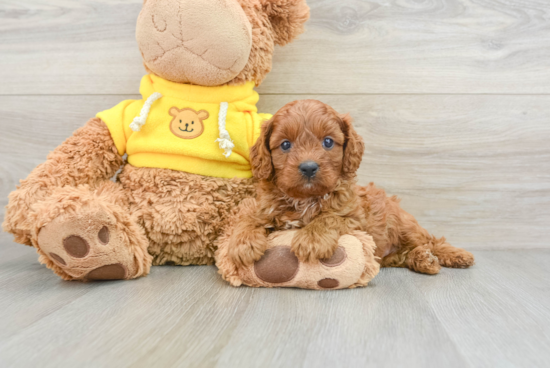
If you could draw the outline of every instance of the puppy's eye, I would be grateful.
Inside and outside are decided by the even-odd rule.
[[[327,150],[329,150],[333,148],[334,146],[334,142],[332,138],[328,137],[325,137],[323,141],[323,147]]]
[[[282,142],[281,146],[280,146],[282,151],[284,152],[288,152],[292,146],[290,141],[286,140],[287,141]]]

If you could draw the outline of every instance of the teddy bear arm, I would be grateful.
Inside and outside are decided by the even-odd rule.
[[[10,194],[3,225],[5,231],[13,234],[16,242],[32,246],[30,235],[32,225],[29,221],[29,214],[34,205],[46,199],[58,188],[88,184],[92,187],[96,187],[103,182],[112,178],[124,161],[117,150],[105,123],[97,118],[93,118],[85,126],[79,129],[69,138],[49,154],[46,161],[35,168],[26,179],[21,181],[17,189]]]

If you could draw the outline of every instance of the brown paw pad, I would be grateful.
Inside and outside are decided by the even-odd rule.
[[[109,243],[110,237],[110,233],[108,228],[106,227],[108,226],[103,226],[100,230],[98,234],[99,241],[104,245],[106,245]]]
[[[66,263],[62,257],[54,253],[50,252],[49,254],[50,258],[57,262],[58,263],[64,266],[66,266]]]
[[[295,254],[286,246],[277,246],[267,250],[260,260],[254,264],[254,269],[255,273],[258,278],[265,282],[277,284],[287,282],[293,279],[296,275],[299,269],[299,261]]]
[[[121,263],[116,264],[106,265],[95,269],[88,273],[85,279],[92,280],[120,280],[126,278],[126,269]]]
[[[63,245],[67,253],[71,256],[77,258],[83,258],[89,254],[90,247],[87,241],[83,238],[77,235],[71,235],[63,240]]]
[[[328,267],[335,267],[341,265],[346,260],[347,256],[345,249],[341,246],[339,246],[335,251],[332,257],[328,259],[323,259],[319,261],[324,265]]]
[[[318,282],[318,286],[323,287],[321,288],[330,289],[335,288],[339,286],[339,281],[335,279],[327,278],[326,278],[319,281]]]

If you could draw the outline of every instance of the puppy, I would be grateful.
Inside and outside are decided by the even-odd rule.
[[[375,255],[380,258],[381,266],[392,267],[407,267],[420,273],[437,274],[441,267],[465,268],[474,264],[474,256],[465,250],[453,247],[442,238],[436,238],[418,224],[414,217],[400,208],[398,197],[388,197],[383,190],[375,187],[372,183],[365,187],[356,185],[356,172],[360,165],[364,149],[363,140],[354,129],[349,115],[341,115],[328,105],[316,100],[304,100],[290,103],[277,112],[274,117],[262,126],[261,136],[251,150],[251,159],[254,176],[258,180],[256,200],[249,200],[243,203],[243,213],[231,236],[229,254],[235,264],[243,266],[249,265],[260,259],[267,247],[268,232],[289,229],[300,229],[294,238],[291,248],[300,261],[305,262],[330,258],[338,246],[338,238],[355,230],[365,231],[373,237],[377,247]]]

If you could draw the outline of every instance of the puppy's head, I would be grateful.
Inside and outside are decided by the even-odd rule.
[[[289,103],[276,113],[272,119],[264,123],[260,137],[251,150],[252,171],[257,179],[271,181],[288,196],[301,199],[316,196],[322,196],[334,190],[340,178],[345,180],[354,177],[362,159],[364,144],[362,139],[353,128],[350,115],[341,115],[328,105],[316,100],[303,100]]]

